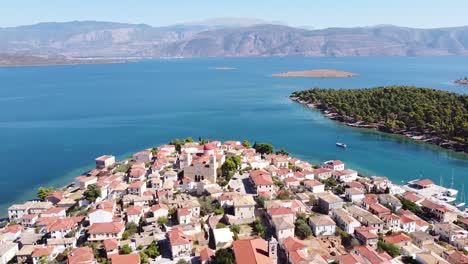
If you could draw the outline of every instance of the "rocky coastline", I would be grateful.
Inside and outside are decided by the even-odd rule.
[[[465,145],[454,141],[445,139],[428,133],[424,133],[417,131],[407,129],[401,130],[396,130],[388,129],[383,122],[375,123],[370,123],[362,121],[357,121],[351,118],[346,117],[342,116],[335,112],[326,109],[320,104],[310,103],[297,97],[291,96],[289,98],[293,101],[298,103],[308,108],[313,109],[319,110],[326,117],[332,120],[337,121],[351,127],[358,128],[372,129],[391,134],[400,135],[404,136],[410,139],[421,142],[436,145],[443,148],[452,150],[457,152],[461,152],[468,153],[466,150],[467,149]]]

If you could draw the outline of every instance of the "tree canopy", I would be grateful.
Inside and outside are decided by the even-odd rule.
[[[52,187],[39,187],[37,191],[37,198],[41,200],[44,200],[47,196],[53,192],[54,192],[54,188]]]
[[[263,143],[255,143],[253,147],[256,151],[257,152],[261,154],[270,154],[274,153],[274,148],[271,144]]]
[[[319,108],[335,112],[345,120],[362,121],[382,124],[387,130],[408,130],[432,134],[442,138],[456,141],[467,144],[468,140],[468,95],[462,95],[439,90],[406,86],[391,86],[368,89],[325,89],[315,88],[310,90],[293,93],[293,96],[309,103],[317,104]]]
[[[83,194],[89,202],[93,203],[95,202],[97,198],[101,196],[101,190],[97,185],[93,184],[92,185],[88,185],[87,189]]]
[[[222,249],[217,250],[215,254],[214,264],[234,264],[236,263],[234,255],[232,251],[232,249],[220,248]]]

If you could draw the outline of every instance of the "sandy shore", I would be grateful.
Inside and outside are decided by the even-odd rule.
[[[318,69],[316,70],[294,71],[274,74],[271,76],[280,77],[304,77],[325,78],[341,78],[354,77],[359,75],[354,73],[348,72],[335,70],[325,69]]]

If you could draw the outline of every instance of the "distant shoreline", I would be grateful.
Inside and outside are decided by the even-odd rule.
[[[134,62],[138,60],[137,58],[79,58],[60,56],[50,56],[28,55],[4,54],[0,54],[0,67],[4,68],[11,67],[32,67],[53,66],[57,66],[89,64],[110,64],[125,63]]]
[[[348,78],[358,76],[358,74],[342,71],[327,69],[319,69],[315,70],[293,71],[273,74],[272,76],[277,77],[303,77],[324,78]]]

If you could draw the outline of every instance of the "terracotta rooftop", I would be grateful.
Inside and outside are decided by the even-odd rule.
[[[93,263],[94,259],[94,256],[92,248],[88,247],[81,247],[77,248],[74,248],[68,255],[68,264],[82,264]]]
[[[267,243],[264,239],[258,238],[260,239],[242,240],[238,240],[233,242],[233,249],[236,261],[236,263],[247,264],[273,264],[272,260],[268,256],[268,247]]]
[[[107,239],[103,241],[103,244],[106,251],[112,251],[118,248],[119,246],[119,241],[115,239]]]
[[[398,233],[400,234],[395,234],[384,236],[384,240],[389,243],[393,244],[397,244],[403,242],[407,242],[412,240],[410,237],[403,233]]]
[[[122,231],[125,227],[123,223],[116,222],[113,222],[109,223],[95,223],[92,225],[90,227],[88,231],[91,234],[112,233],[118,233]]]
[[[130,254],[126,255],[114,255],[110,256],[111,262],[113,264],[140,264],[140,258],[139,254]]]

